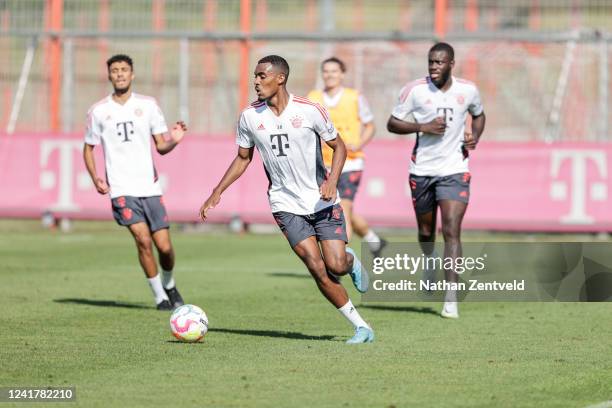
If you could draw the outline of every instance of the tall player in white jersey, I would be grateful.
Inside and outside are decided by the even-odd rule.
[[[131,83],[134,78],[133,63],[129,56],[120,54],[112,57],[107,61],[108,77],[114,89],[113,93],[92,106],[88,113],[83,155],[86,166],[95,187],[100,194],[110,194],[113,214],[118,224],[127,227],[133,236],[138,250],[139,260],[152,290],[158,310],[170,310],[183,304],[183,300],[176,287],[173,275],[175,260],[173,248],[170,240],[168,219],[162,196],[162,192],[152,158],[151,139],[155,141],[155,149],[163,155],[173,150],[182,139],[187,128],[183,122],[177,122],[171,130],[169,140],[164,137],[168,129],[163,115],[154,98],[132,93]],[[104,148],[106,180],[98,176],[93,149],[101,143]],[[160,278],[151,243],[157,248],[162,273]]]
[[[352,323],[356,334],[346,342],[351,344],[372,342],[374,338],[373,330],[360,316],[337,277],[349,273],[358,291],[365,292],[368,287],[367,275],[353,251],[346,247],[347,237],[344,217],[337,195],[337,184],[346,156],[346,148],[324,108],[306,99],[287,93],[286,84],[289,74],[289,65],[281,56],[271,55],[259,60],[254,73],[254,85],[259,99],[241,113],[237,129],[238,153],[222,178],[200,210],[200,216],[205,222],[209,210],[219,204],[223,192],[243,174],[251,161],[255,146],[260,153],[269,182],[268,194],[270,206],[275,219],[294,251],[306,265],[323,295]],[[321,139],[334,150],[330,174],[326,173],[321,150]]]
[[[409,83],[401,89],[398,101],[387,124],[388,131],[399,134],[417,133],[417,137],[410,162],[410,185],[418,226],[418,239],[426,255],[432,255],[435,238],[437,208],[439,205],[442,219],[442,230],[445,242],[444,257],[460,258],[462,252],[460,239],[461,225],[469,199],[470,174],[468,167],[468,152],[476,147],[485,128],[485,116],[478,90],[472,82],[451,76],[454,63],[454,49],[448,43],[437,43],[429,51],[428,58],[429,76]],[[447,290],[441,316],[451,318],[459,318],[456,293]],[[446,281],[457,282],[457,274],[452,270],[446,270]],[[468,112],[472,118],[471,132],[466,131],[465,125]],[[414,122],[407,121],[410,114],[414,117]],[[433,271],[425,271],[428,276]]]

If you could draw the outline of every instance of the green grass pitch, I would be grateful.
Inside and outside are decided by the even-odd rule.
[[[155,311],[149,289],[138,264],[133,240],[123,228],[107,225],[87,224],[68,234],[53,233],[13,222],[0,226],[0,386],[76,386],[77,403],[59,403],[52,406],[115,407],[187,406],[236,407],[582,407],[612,399],[612,305],[608,303],[468,303],[461,306],[461,319],[452,322],[440,318],[438,303],[389,303],[361,304],[358,294],[350,287],[352,300],[377,332],[374,344],[349,346],[343,343],[352,333],[352,328],[319,293],[309,275],[280,234],[266,235],[190,234],[172,230],[177,257],[176,279],[186,301],[203,307],[210,319],[210,331],[201,344],[177,343],[169,332],[169,313]]]

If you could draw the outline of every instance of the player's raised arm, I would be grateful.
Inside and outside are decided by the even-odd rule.
[[[237,155],[236,156],[226,171],[224,175],[209,197],[200,208],[200,218],[206,222],[208,210],[215,207],[220,201],[222,193],[235,181],[243,174],[252,160],[254,149],[254,147],[247,148],[239,146]]]
[[[320,188],[321,198],[326,201],[335,201],[337,192],[337,183],[346,159],[347,154],[346,147],[341,137],[336,137],[335,139],[327,140],[326,143],[333,151],[332,162],[329,176],[323,183]]]
[[[165,138],[163,134],[157,134],[153,135],[155,142],[156,151],[162,155],[168,154],[171,151],[180,143],[183,138],[187,128],[186,124],[182,121],[177,121],[171,130],[169,139]]]

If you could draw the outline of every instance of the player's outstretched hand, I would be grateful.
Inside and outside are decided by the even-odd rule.
[[[105,180],[104,180],[100,178],[96,178],[95,182],[94,182],[96,190],[101,194],[107,194],[109,191],[109,187]]]
[[[465,132],[464,139],[464,147],[468,150],[473,150],[475,149],[478,142],[479,141],[475,138],[474,138],[472,133]]]
[[[325,201],[331,201],[335,202],[336,198],[337,191],[337,187],[335,183],[331,183],[327,180],[326,179],[320,187],[320,189],[321,199]]]
[[[183,139],[184,135],[187,130],[187,128],[186,124],[182,121],[177,121],[174,125],[171,130],[170,134],[171,138],[174,142],[178,144]]]
[[[421,126],[421,132],[425,133],[441,135],[445,134],[446,126],[446,120],[442,117],[436,117],[435,119]]]
[[[206,200],[204,204],[201,206],[199,214],[202,221],[206,221],[207,217],[207,214],[208,210],[213,208],[217,206],[220,201],[221,197],[221,195],[215,192],[213,192],[210,197]]]

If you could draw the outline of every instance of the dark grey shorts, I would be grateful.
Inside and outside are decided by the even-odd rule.
[[[140,222],[146,222],[152,232],[165,228],[169,228],[168,217],[164,204],[162,196],[144,197],[122,196],[111,199],[113,215],[119,225],[126,226]]]
[[[359,186],[361,179],[362,175],[362,171],[351,171],[349,172],[345,172],[340,175],[337,186],[341,199],[344,199],[353,201]]]
[[[292,248],[302,241],[312,236],[316,236],[317,241],[330,240],[341,240],[348,243],[344,214],[341,206],[337,204],[310,215],[298,215],[283,211],[272,213],[279,227],[288,240]]]
[[[444,200],[451,200],[463,202],[467,204],[469,200],[470,182],[471,176],[469,172],[464,173],[459,173],[441,177],[419,176],[411,175],[409,179],[412,196],[413,205],[417,214],[423,214],[434,210],[436,206],[437,201]]]

